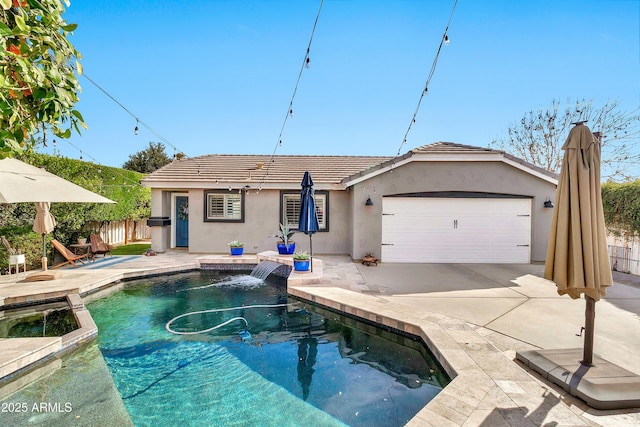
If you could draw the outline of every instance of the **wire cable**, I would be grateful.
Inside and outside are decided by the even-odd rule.
[[[430,82],[435,72],[439,57],[443,44],[448,44],[448,36],[447,34],[458,0],[455,1],[452,9],[444,32],[442,36],[441,40],[425,85],[423,91],[422,91],[418,101],[417,106],[404,136],[403,140],[398,149],[396,156],[399,156],[403,146],[406,144],[408,135],[410,132],[413,125],[416,121],[416,118],[420,108],[423,98],[427,95]]]
[[[136,123],[142,125],[154,135],[167,145],[171,147],[176,151],[186,155],[187,158],[186,153],[178,148],[157,132],[126,107],[113,96],[97,83],[92,79],[85,73],[81,75],[88,80],[92,84],[112,100],[125,111],[136,120]]]
[[[321,0],[320,4],[313,26],[308,44],[293,91],[287,110],[285,117],[283,121],[279,135],[268,164],[266,170],[260,183],[257,189],[261,189],[262,185],[269,174],[269,171],[273,163],[278,149],[282,143],[282,138],[288,119],[293,115],[293,105],[304,69],[309,67],[310,61],[309,55],[313,39],[317,25],[324,2],[324,0]]]
[[[112,170],[112,172],[122,177],[123,179],[123,184],[117,186],[129,186],[127,185],[136,186],[141,186],[140,182],[134,180],[122,173],[115,167],[110,167]],[[69,141],[68,139],[63,140],[81,153],[81,157],[83,154],[90,158],[95,164],[101,164],[95,158]],[[125,181],[128,181],[132,184],[126,184]],[[107,186],[106,184],[102,186]]]

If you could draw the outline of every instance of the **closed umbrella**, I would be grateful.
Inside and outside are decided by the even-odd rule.
[[[557,190],[556,200],[547,252],[544,277],[556,283],[559,295],[566,294],[577,300],[583,293],[586,301],[585,324],[585,338],[582,365],[592,365],[595,310],[595,302],[606,294],[606,289],[613,284],[608,254],[601,194],[600,173],[600,143],[585,124],[581,122],[572,128],[563,148],[565,152]]]
[[[54,229],[56,224],[55,219],[50,212],[50,202],[36,202],[36,215],[32,229],[35,232],[42,235],[43,254],[42,257],[42,269],[47,271],[46,241],[44,237]]]
[[[310,173],[306,170],[301,184],[300,213],[298,225],[298,230],[308,235],[310,239],[311,271],[313,271],[313,264],[312,235],[318,231],[319,227],[316,208],[315,204],[313,182]]]

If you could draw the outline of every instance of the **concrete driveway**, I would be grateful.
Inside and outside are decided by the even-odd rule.
[[[397,264],[382,263],[371,267],[357,265],[366,285],[366,292],[412,309],[419,309],[458,318],[495,332],[493,339],[500,341],[500,335],[518,340],[509,344],[515,350],[535,347],[548,349],[557,348],[582,348],[583,340],[580,334],[584,321],[585,301],[557,295],[555,284],[542,278],[544,265],[472,264]],[[635,373],[640,374],[640,366],[637,362],[640,354],[640,281],[633,276],[614,272],[614,286],[608,290],[608,295],[596,304],[595,353],[604,358]]]

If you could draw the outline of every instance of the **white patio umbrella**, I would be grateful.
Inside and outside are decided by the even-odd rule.
[[[0,159],[0,203],[45,202],[105,203],[116,203],[109,199],[85,189],[45,170],[12,158]]]
[[[43,270],[46,270],[46,258],[45,235],[51,232],[55,226],[55,220],[49,212],[50,202],[81,203],[115,203],[114,201],[92,192],[45,170],[28,164],[16,159],[7,158],[0,160],[0,203],[14,203],[35,202],[37,209],[33,230],[43,236]]]

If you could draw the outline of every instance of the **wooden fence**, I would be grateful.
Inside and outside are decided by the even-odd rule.
[[[148,240],[151,238],[151,229],[146,224],[147,220],[145,219],[138,221],[114,221],[103,224],[100,229],[101,224],[97,222],[88,222],[85,227],[88,230],[100,230],[100,234],[103,240],[109,244],[113,245],[117,245],[129,243],[133,241]]]

